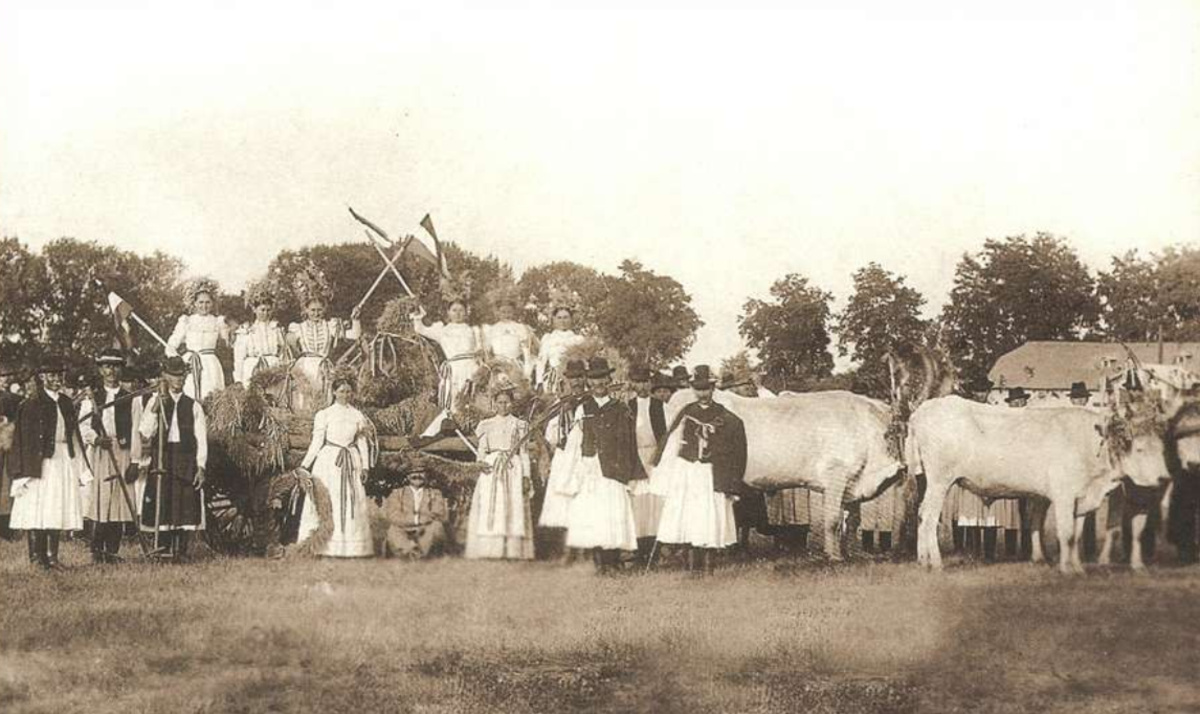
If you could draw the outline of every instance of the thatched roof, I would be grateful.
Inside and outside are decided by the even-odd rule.
[[[1128,356],[1124,346],[1119,343],[1060,341],[1031,341],[999,358],[988,375],[997,390],[1018,387],[1041,390],[1066,390],[1075,382],[1083,382],[1094,391],[1107,378],[1119,375],[1127,364]],[[1158,343],[1142,342],[1138,343],[1126,343],[1141,362],[1149,364],[1178,364],[1200,371],[1200,343],[1163,343],[1161,360]]]

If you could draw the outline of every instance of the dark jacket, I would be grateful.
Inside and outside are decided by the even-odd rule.
[[[744,482],[747,459],[747,442],[744,424],[740,418],[723,406],[714,402],[706,409],[697,402],[693,402],[683,408],[671,425],[668,436],[677,429],[683,429],[679,457],[685,460],[713,465],[713,491],[734,495],[744,494],[750,491]]]
[[[649,400],[649,413],[651,425],[656,441],[661,444],[667,432],[667,425],[665,419],[665,406],[663,402],[658,399],[651,397]],[[637,402],[637,397],[629,399],[628,406],[634,417],[636,431],[636,422],[639,414]]]
[[[584,410],[582,456],[587,457],[599,457],[602,475],[606,478],[623,483],[646,478],[646,474],[638,455],[637,448],[634,417],[626,403],[615,399],[610,399],[602,406],[598,406],[594,399],[586,399],[583,403]]]
[[[39,389],[36,393],[24,401],[19,409],[10,464],[13,468],[13,478],[40,478],[43,460],[54,456],[56,447],[55,437],[58,419],[63,419],[67,441],[66,446],[71,457],[84,447],[79,433],[77,412],[71,399],[62,394],[58,394],[58,401],[52,400],[45,391]]]

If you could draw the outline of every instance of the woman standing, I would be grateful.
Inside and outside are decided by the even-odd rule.
[[[531,489],[529,455],[520,443],[528,430],[528,423],[511,414],[513,403],[513,385],[499,386],[492,397],[498,414],[480,422],[476,428],[479,445],[479,459],[489,465],[490,469],[479,476],[474,489],[468,520],[465,557],[474,559],[487,558],[532,559],[534,555],[531,513],[529,503]]]
[[[553,308],[552,315],[553,330],[543,337],[535,366],[535,385],[546,391],[553,392],[559,391],[559,377],[567,352],[571,347],[581,344],[586,338],[574,331],[574,309],[563,304]]]
[[[330,403],[331,397],[331,356],[339,340],[357,338],[359,329],[357,312],[352,313],[349,331],[340,319],[326,317],[327,309],[332,294],[324,275],[311,265],[297,274],[294,286],[299,303],[303,306],[305,317],[303,322],[290,324],[287,333],[287,344],[298,356],[291,371],[297,382],[291,396],[293,409],[302,410]]]
[[[332,557],[368,557],[374,554],[364,482],[369,469],[373,464],[374,449],[372,440],[373,428],[366,416],[349,404],[355,390],[351,378],[340,377],[333,380],[334,403],[315,414],[311,443],[300,467],[328,489],[332,508],[332,534],[317,554]],[[298,540],[302,541],[317,530],[320,522],[315,499],[307,498],[302,509]]]
[[[468,311],[465,297],[452,297],[448,302],[446,323],[436,322],[428,326],[424,325],[425,309],[420,307],[412,319],[415,332],[438,343],[446,357],[440,368],[439,405],[452,413],[459,402],[463,390],[467,388],[479,368],[479,360],[484,342],[480,330],[467,323]]]
[[[272,318],[275,302],[274,297],[265,284],[259,283],[249,289],[247,295],[247,304],[255,314],[255,321],[238,329],[235,336],[234,353],[234,380],[244,385],[248,385],[253,374],[260,369],[276,366],[280,363],[286,349],[286,344],[284,334],[277,321]]]
[[[515,320],[518,307],[515,295],[505,291],[492,299],[498,321],[483,328],[484,337],[488,349],[495,357],[507,360],[519,366],[522,373],[527,379],[531,377],[534,367],[534,350],[535,338],[532,330],[529,326]]]
[[[184,394],[200,402],[211,392],[225,387],[224,371],[216,352],[218,340],[229,344],[229,331],[224,318],[213,313],[218,289],[216,282],[207,278],[201,278],[191,284],[188,297],[190,313],[181,316],[167,341],[166,357],[181,356],[190,364],[191,375],[184,385]]]

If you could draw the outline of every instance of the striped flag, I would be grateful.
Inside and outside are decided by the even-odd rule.
[[[420,224],[430,235],[433,240],[436,252],[436,264],[443,278],[450,279],[450,273],[446,259],[432,222],[431,216],[427,213],[420,223]]]
[[[118,347],[128,354],[132,352],[133,347],[132,334],[129,322],[130,317],[133,313],[132,305],[113,292],[108,292],[108,299],[109,304],[113,317],[116,336],[115,342]]]

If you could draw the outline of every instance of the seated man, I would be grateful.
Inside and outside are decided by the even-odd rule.
[[[447,503],[440,490],[426,485],[426,472],[417,469],[408,475],[406,485],[395,491],[384,502],[383,509],[388,521],[388,528],[385,543],[386,555],[416,559],[429,557],[435,550],[440,552],[446,541],[445,523],[448,517]]]

